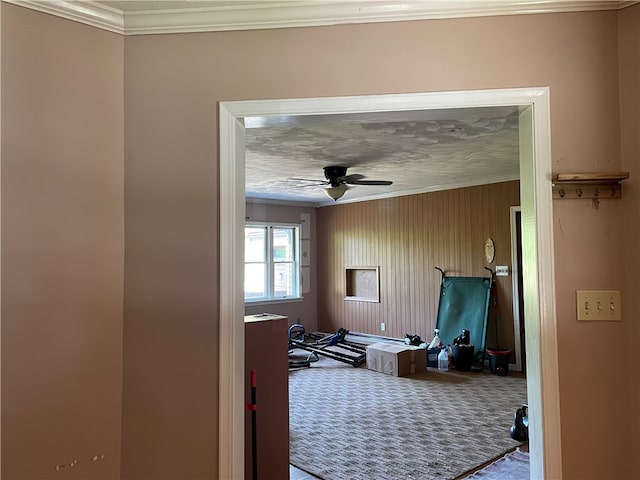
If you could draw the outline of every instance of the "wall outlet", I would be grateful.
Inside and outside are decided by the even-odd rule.
[[[381,323],[380,326],[381,331],[383,331],[384,332],[386,328],[385,323]]]
[[[509,276],[509,266],[496,266],[496,270],[495,275],[498,276]]]
[[[622,321],[621,302],[621,296],[620,291],[577,291],[577,320],[582,321]]]

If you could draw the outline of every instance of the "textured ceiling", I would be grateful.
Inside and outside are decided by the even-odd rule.
[[[330,165],[349,166],[348,174],[362,174],[369,180],[392,180],[392,186],[351,186],[338,203],[396,196],[519,179],[518,107],[489,107],[475,109],[431,110],[377,114],[335,115],[304,117],[251,118],[245,119],[246,133],[246,196],[253,198],[326,204],[335,203],[323,192],[323,167]]]

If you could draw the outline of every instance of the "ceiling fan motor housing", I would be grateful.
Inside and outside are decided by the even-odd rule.
[[[339,179],[346,176],[347,167],[341,166],[328,166],[323,168],[325,177],[330,183],[332,187],[336,187],[340,185]]]

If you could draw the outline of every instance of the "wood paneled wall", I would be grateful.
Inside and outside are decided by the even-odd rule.
[[[320,331],[331,332],[343,327],[351,331],[401,338],[407,333],[420,335],[425,340],[430,339],[436,323],[441,275],[434,267],[442,268],[448,276],[486,276],[490,274],[483,268],[511,264],[510,207],[520,205],[519,181],[503,183],[319,208],[317,217],[318,255],[318,323]],[[346,266],[380,266],[380,303],[345,301],[345,270]],[[512,300],[512,277],[496,277],[497,312],[501,347],[514,348]],[[490,264],[486,263],[484,252],[485,241],[489,236],[495,242],[495,261]],[[487,335],[487,346],[495,346],[495,332],[491,320]],[[381,332],[380,323],[385,323],[387,331]]]

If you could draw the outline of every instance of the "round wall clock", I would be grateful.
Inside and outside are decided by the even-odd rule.
[[[493,240],[490,237],[486,239],[484,252],[485,250],[485,258],[487,263],[492,263],[494,260],[495,252],[495,248]]]

